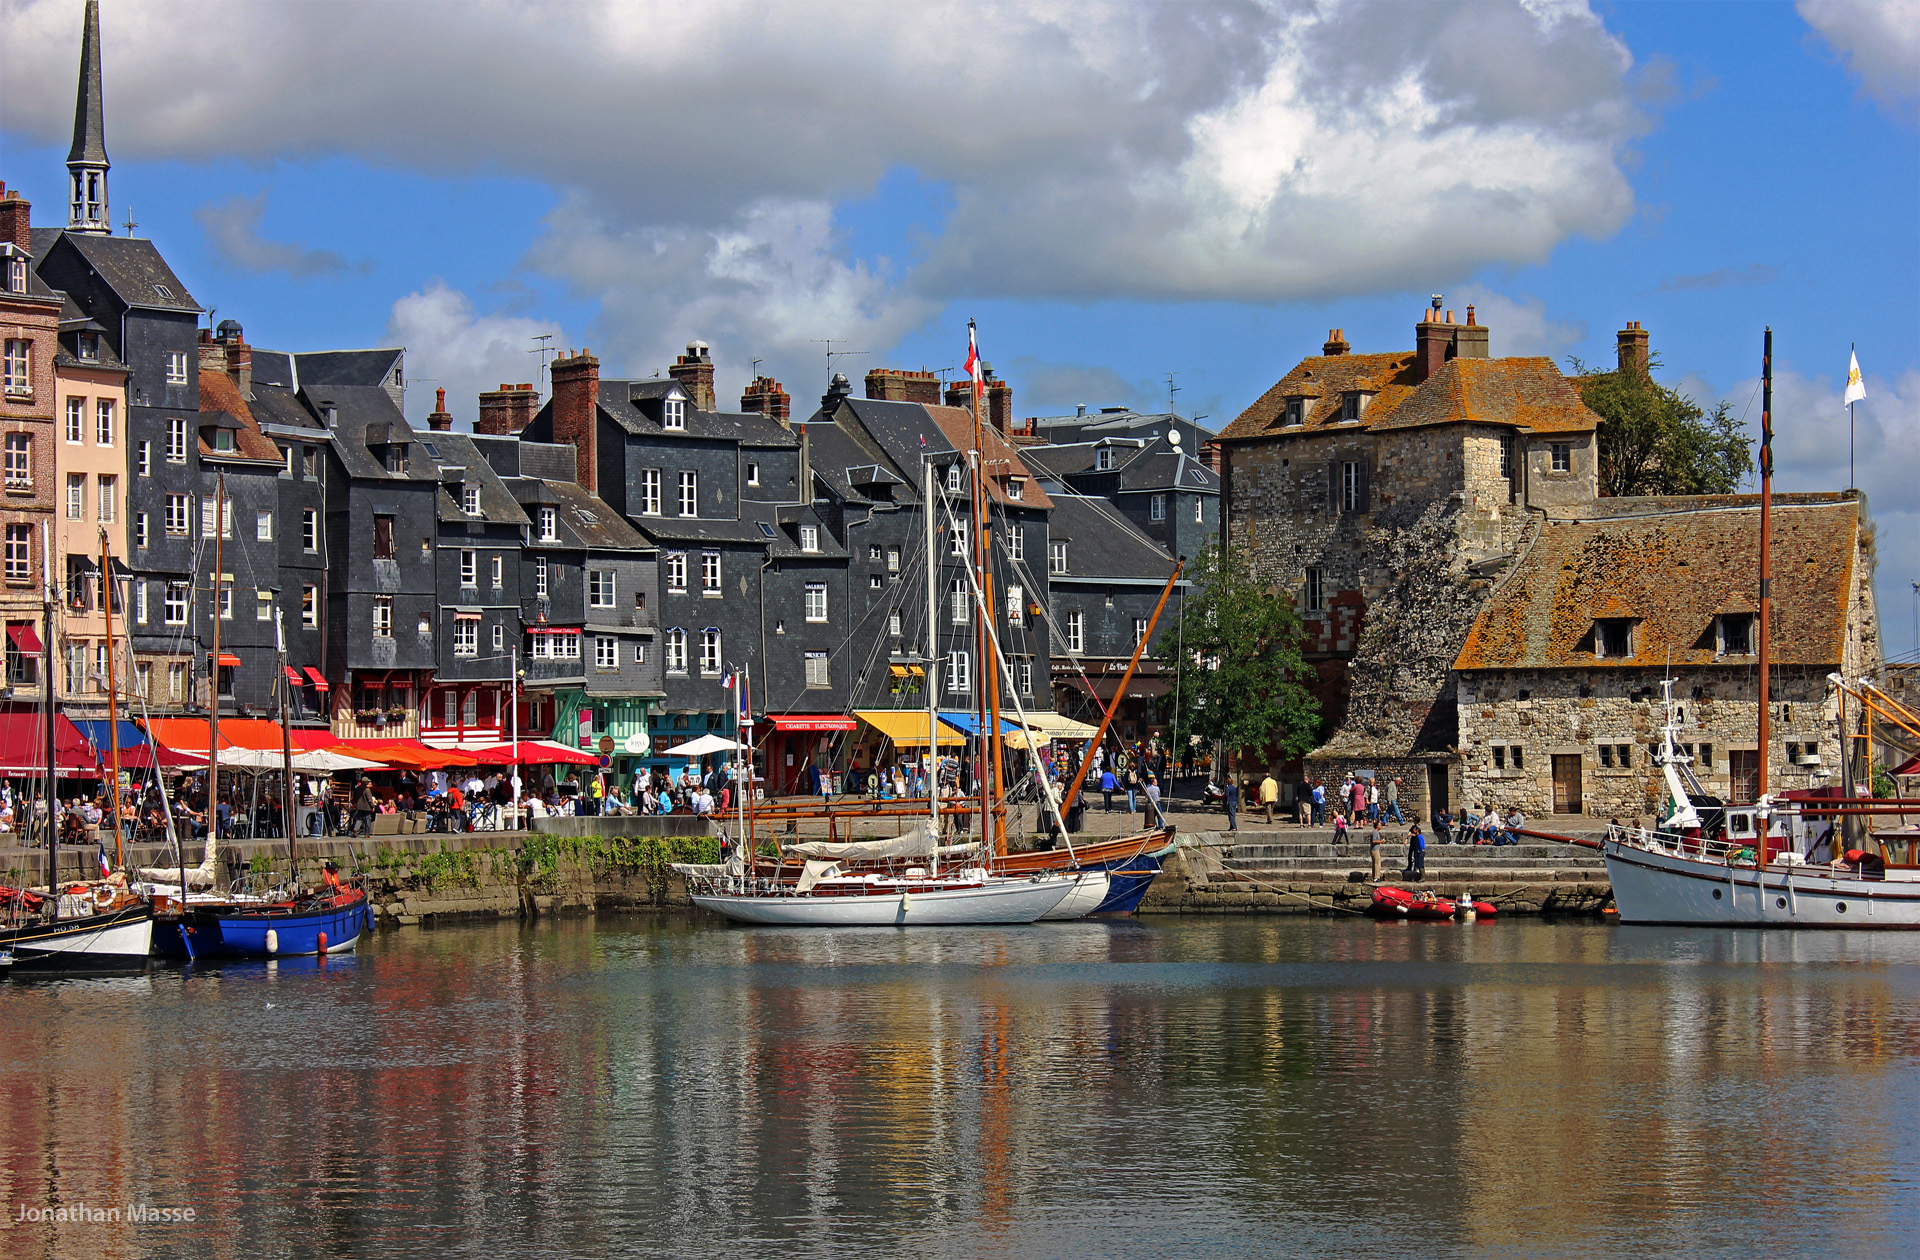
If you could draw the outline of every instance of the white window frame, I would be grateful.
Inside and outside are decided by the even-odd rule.
[[[831,688],[830,660],[829,653],[822,651],[808,651],[803,654],[804,668],[804,683],[808,689]]]
[[[747,462],[746,467],[745,485],[752,487],[758,487],[760,483],[760,465],[756,462]]]
[[[956,625],[965,625],[970,623],[970,611],[971,603],[966,581],[956,578],[949,581],[950,623]]]
[[[1149,497],[1149,517],[1151,521],[1157,522],[1164,521],[1167,515],[1167,497],[1163,494],[1156,494]]]
[[[467,483],[462,485],[462,510],[465,515],[472,516],[478,516],[482,514],[480,498],[480,487],[474,483]]]
[[[272,510],[256,510],[256,541],[273,541],[273,522],[274,518]]]
[[[1055,574],[1066,574],[1069,570],[1068,541],[1055,540],[1049,543],[1049,572]]]
[[[256,620],[262,622],[269,622],[273,621],[274,603],[274,597],[270,591],[258,590],[256,594]]]
[[[171,384],[188,384],[188,355],[182,351],[171,351],[167,353],[166,372],[166,383]]]
[[[319,624],[318,588],[316,584],[303,584],[301,590],[301,625],[305,628],[317,628]]]
[[[144,625],[148,622],[149,608],[149,594],[147,582],[136,580],[132,583],[133,589],[133,600],[136,623]]]
[[[618,640],[611,636],[595,636],[595,667],[599,670],[617,670],[619,666]]]
[[[166,498],[165,531],[168,535],[185,536],[191,532],[191,496],[184,494],[170,494]]]
[[[151,473],[152,462],[151,455],[151,441],[142,439],[138,442],[136,448],[136,464],[137,474],[142,477],[149,477]]]
[[[709,627],[701,631],[701,672],[703,676],[716,676],[721,672],[722,658],[722,641],[721,632],[716,628]]]
[[[828,619],[828,603],[827,582],[806,582],[804,593],[805,620],[811,623],[825,623]]]
[[[392,638],[393,616],[392,596],[374,596],[372,607],[372,633],[374,637]]]
[[[80,521],[84,519],[86,476],[82,473],[70,473],[66,475],[65,496],[65,518],[70,521]]]
[[[804,525],[799,528],[800,544],[802,552],[813,553],[819,551],[818,527],[809,525]]]
[[[4,344],[4,357],[0,364],[0,375],[6,396],[18,399],[30,399],[32,395],[32,342],[24,339],[7,339]]]
[[[303,551],[309,554],[317,554],[319,547],[319,525],[318,510],[314,508],[305,508],[302,513],[302,543]]]
[[[188,428],[186,420],[181,417],[176,416],[168,418],[168,432],[166,457],[168,463],[185,464],[188,458]]]
[[[685,593],[688,588],[687,556],[685,552],[669,552],[666,557],[667,578],[667,588],[670,593]]]
[[[164,625],[186,625],[188,617],[190,602],[189,584],[183,582],[170,582],[166,584],[163,605]]]
[[[677,397],[670,397],[665,400],[663,416],[663,428],[670,431],[685,431],[686,399]]]
[[[78,445],[84,444],[85,436],[86,397],[72,396],[67,399],[65,431],[65,444]]]
[[[457,620],[454,627],[453,655],[457,657],[478,657],[478,622],[470,620]]]
[[[949,557],[966,557],[968,553],[968,524],[962,521],[950,522],[948,529],[949,541]]]
[[[679,474],[679,516],[684,517],[698,517],[698,475],[697,471],[683,470]]]
[[[1079,654],[1084,653],[1084,611],[1079,609],[1068,610],[1065,620],[1064,631],[1067,650],[1071,653]]]
[[[538,511],[538,542],[557,542],[557,510],[551,507],[540,507]]]
[[[146,549],[150,544],[150,522],[149,513],[145,512],[135,513],[134,524],[134,545],[136,549]]]
[[[115,400],[108,398],[96,399],[96,444],[105,447],[115,446],[116,434],[116,413]]]
[[[686,630],[677,627],[668,630],[664,636],[666,656],[665,669],[668,674],[683,675],[687,674],[687,645]]]
[[[5,484],[8,489],[31,489],[33,485],[32,462],[32,441],[30,433],[14,432],[5,434],[4,444],[5,460]]]
[[[721,555],[716,551],[705,551],[701,554],[702,564],[702,586],[703,594],[719,595],[723,589],[723,581]]]
[[[490,573],[491,587],[495,590],[503,589],[504,582],[504,558],[501,554],[495,553],[490,557]]]
[[[535,558],[534,566],[535,574],[535,597],[539,599],[549,599],[549,566],[548,559],[543,556]]]
[[[954,693],[968,693],[971,689],[970,656],[966,650],[956,649],[949,653],[947,664],[947,691]]]
[[[505,627],[503,623],[495,622],[491,628],[491,650],[497,654],[504,650]]]
[[[478,588],[478,560],[477,551],[473,549],[461,549],[460,554],[460,586],[464,589]]]
[[[640,502],[640,511],[642,515],[655,516],[661,515],[661,470],[656,468],[641,469]]]
[[[1309,613],[1320,613],[1325,611],[1324,571],[1319,566],[1309,566],[1305,568],[1303,598],[1304,610]]]
[[[596,608],[610,608],[615,606],[615,590],[616,576],[613,570],[592,569],[588,571],[588,586],[589,606]]]
[[[1024,527],[1018,524],[1009,523],[1005,526],[1004,531],[1008,559],[1015,561],[1024,561]]]

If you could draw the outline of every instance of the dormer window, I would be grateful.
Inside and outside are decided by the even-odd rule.
[[[1095,471],[1106,471],[1111,469],[1113,465],[1113,452],[1111,448],[1101,447],[1095,451]]]
[[[963,474],[962,465],[957,463],[949,466],[947,470],[946,483],[946,491],[951,494],[961,493]]]
[[[387,447],[385,465],[389,474],[405,474],[409,468],[408,443],[390,443]]]
[[[1025,477],[1014,476],[1008,479],[1006,485],[1006,495],[1011,500],[1022,500],[1024,496]]]
[[[1604,618],[1595,620],[1594,646],[1595,655],[1602,658],[1619,659],[1633,656],[1633,618]]]
[[[465,484],[462,488],[462,509],[465,514],[471,516],[479,516],[481,512],[481,504],[480,487],[476,484]]]
[[[1718,654],[1724,656],[1746,656],[1754,654],[1754,613],[1724,613],[1717,617],[1717,644]]]
[[[99,338],[97,333],[80,333],[77,339],[78,357],[84,361],[97,361],[99,357]]]
[[[557,541],[557,514],[554,508],[548,507],[541,507],[538,512],[539,532],[539,540],[543,542],[550,542]]]
[[[9,256],[6,263],[7,288],[9,292],[24,294],[27,290],[27,262],[25,258],[14,256]]]
[[[809,525],[804,525],[799,528],[800,547],[803,552],[819,552],[818,527]]]
[[[665,405],[663,427],[668,430],[680,431],[685,429],[685,398],[676,396],[667,398]]]
[[[1357,421],[1362,418],[1373,396],[1372,392],[1362,391],[1350,391],[1342,394],[1341,409],[1341,422]]]
[[[1283,423],[1288,426],[1303,425],[1306,411],[1306,400],[1302,397],[1289,397],[1285,402],[1283,413]]]
[[[234,451],[234,440],[232,431],[224,428],[217,428],[213,431],[212,440],[212,449],[217,452],[228,453]]]

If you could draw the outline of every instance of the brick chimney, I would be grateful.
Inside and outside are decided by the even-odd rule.
[[[1326,356],[1333,356],[1349,354],[1350,345],[1344,338],[1343,329],[1331,329],[1327,339],[1322,348],[1322,354]]]
[[[532,420],[538,408],[538,395],[531,383],[510,384],[502,383],[497,390],[481,392],[478,399],[478,414],[474,431],[483,435],[510,436],[520,433]]]
[[[1475,308],[1470,304],[1466,309],[1466,323],[1456,327],[1454,333],[1454,356],[1462,358],[1490,358],[1489,333],[1487,327],[1477,324]]]
[[[1648,372],[1650,358],[1649,335],[1641,326],[1639,321],[1629,321],[1626,327],[1617,332],[1617,354],[1618,370],[1622,373],[1632,373],[1645,376]]]
[[[446,409],[445,401],[446,393],[445,388],[437,388],[435,408],[428,416],[427,421],[430,430],[438,432],[450,431],[453,417]]]
[[[597,398],[599,379],[599,360],[583,348],[576,356],[555,358],[550,367],[550,379],[552,383],[551,428],[553,442],[573,446],[576,451],[577,484],[589,492],[596,492],[597,456]],[[709,365],[709,400],[711,378]]]
[[[982,421],[1005,435],[1012,416],[1011,387],[1008,383],[995,377],[991,365],[983,363]],[[972,403],[971,380],[963,379],[949,385],[945,392],[945,405],[971,411]]]
[[[766,376],[758,376],[741,395],[740,405],[743,412],[762,415],[774,420],[787,429],[791,427],[791,398],[778,381]]]
[[[678,382],[691,398],[695,409],[710,413],[716,411],[716,400],[714,386],[714,369],[707,343],[698,340],[688,343],[687,349],[668,370],[669,376]]]
[[[941,403],[941,388],[937,377],[931,371],[876,368],[868,372],[865,379],[866,397],[870,399],[936,405]]]
[[[30,202],[21,196],[17,190],[6,190],[4,184],[0,182],[0,241],[11,243],[24,251],[31,251],[30,220]]]
[[[1433,306],[1423,313],[1423,318],[1416,325],[1415,383],[1423,383],[1455,355],[1455,328],[1450,317],[1442,323],[1440,305],[1441,299],[1436,295]]]

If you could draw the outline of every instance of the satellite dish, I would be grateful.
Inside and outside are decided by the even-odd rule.
[[[1180,432],[1176,428],[1169,431],[1168,440],[1173,446],[1177,447],[1181,444],[1182,436]]]

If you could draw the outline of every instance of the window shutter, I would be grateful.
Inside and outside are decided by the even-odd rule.
[[[1357,511],[1364,513],[1370,511],[1370,461],[1364,458],[1358,461],[1358,498]]]
[[[1328,506],[1330,511],[1337,514],[1341,508],[1341,460],[1329,461],[1327,468]]]

